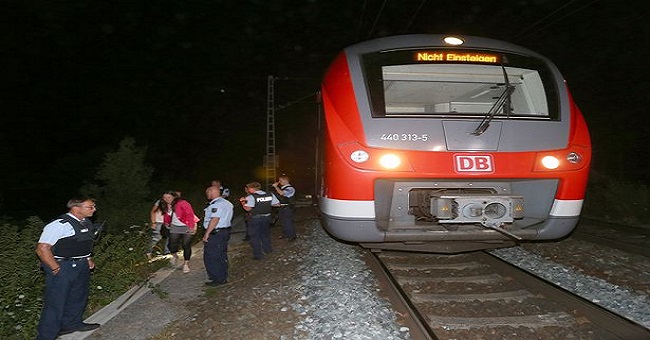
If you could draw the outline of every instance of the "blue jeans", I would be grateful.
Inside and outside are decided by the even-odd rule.
[[[250,218],[248,226],[248,232],[253,253],[254,258],[259,259],[263,259],[263,253],[271,253],[272,251],[270,232],[270,228],[271,216],[254,216]]]
[[[217,283],[226,283],[228,276],[228,257],[227,253],[228,249],[228,244],[230,237],[230,229],[219,229],[216,233],[209,236],[208,241],[204,245],[204,251],[203,258],[206,271],[210,280]]]
[[[155,229],[151,230],[152,234],[151,243],[150,241],[148,253],[153,253],[155,247],[158,243],[163,237],[161,233],[161,228],[163,228],[162,223],[156,223],[155,225]],[[163,254],[167,254],[170,253],[168,246],[169,242],[169,238],[165,238]]]
[[[46,275],[46,286],[44,296],[43,307],[39,324],[37,340],[50,340],[55,339],[61,330],[71,330],[81,327],[83,314],[86,306],[89,289],[90,272],[88,261],[84,259],[79,261],[64,261],[58,262],[61,269],[57,275],[53,275],[51,270],[46,266],[42,266]]]

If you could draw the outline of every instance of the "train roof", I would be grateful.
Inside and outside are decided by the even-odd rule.
[[[466,35],[442,34],[414,34],[412,35],[401,35],[384,37],[363,42],[352,45],[344,49],[347,54],[363,54],[371,52],[404,49],[440,47],[453,47],[465,49],[487,49],[499,51],[515,53],[537,57],[548,61],[545,57],[531,50],[515,44],[504,41],[488,38]],[[445,37],[458,37],[464,42],[462,45],[454,46],[444,42]]]

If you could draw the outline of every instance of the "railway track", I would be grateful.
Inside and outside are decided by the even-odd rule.
[[[377,273],[381,286],[393,303],[403,323],[410,328],[413,339],[438,339],[442,340],[461,339],[625,339],[650,339],[650,330],[645,328],[554,286],[484,252],[450,255],[395,252],[367,252],[367,263]]]

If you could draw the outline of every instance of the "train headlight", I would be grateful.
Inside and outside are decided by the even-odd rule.
[[[408,156],[397,150],[392,150],[378,149],[365,147],[355,142],[346,142],[338,145],[340,155],[347,163],[355,168],[374,171],[388,171],[393,172],[397,171],[401,172],[406,171],[410,172],[414,171],[412,166],[409,161]]]
[[[365,151],[361,150],[355,150],[357,151],[353,151],[350,155],[350,158],[353,162],[358,163],[362,163],[366,162],[369,158],[369,154]]]
[[[392,154],[386,154],[382,156],[381,156],[379,160],[379,162],[384,168],[389,169],[394,169],[400,166],[401,162],[400,158],[396,155]]]
[[[446,36],[448,37],[444,37],[443,40],[446,44],[456,46],[462,45],[464,42],[461,38],[453,36]]]
[[[550,151],[544,151],[537,153],[534,165],[534,171],[540,171],[544,172],[553,171],[570,171],[582,169],[589,166],[591,155],[591,151],[588,147],[577,145],[572,145],[569,149]]]
[[[541,161],[543,166],[548,169],[555,169],[559,167],[560,163],[558,159],[556,157],[552,156],[544,156]]]

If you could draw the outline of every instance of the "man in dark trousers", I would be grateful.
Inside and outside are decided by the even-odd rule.
[[[293,242],[296,238],[296,234],[293,222],[293,217],[295,206],[295,195],[296,191],[294,187],[290,184],[288,176],[284,174],[278,177],[278,182],[276,182],[272,185],[280,202],[279,219],[281,223],[283,232],[283,237]]]
[[[217,286],[227,283],[228,273],[228,257],[227,253],[230,236],[231,223],[233,215],[233,204],[221,196],[223,189],[219,186],[211,186],[206,189],[206,196],[209,201],[209,205],[205,208],[204,227],[206,229],[203,237],[204,249],[204,263],[206,271],[210,280],[206,285],[211,286]]]
[[[246,190],[249,195],[240,198],[240,202],[244,210],[250,213],[250,218],[248,224],[248,233],[250,238],[250,242],[253,252],[253,258],[257,260],[263,259],[264,252],[267,254],[272,252],[272,248],[270,234],[270,227],[272,206],[279,206],[280,202],[274,195],[261,190],[261,184],[258,182],[252,182],[246,185]]]
[[[92,257],[95,228],[89,219],[97,209],[93,198],[76,198],[68,201],[67,205],[69,212],[57,218],[45,226],[36,247],[36,251],[46,276],[46,286],[44,296],[43,308],[38,328],[38,340],[53,340],[59,335],[80,331],[89,331],[97,328],[101,325],[94,323],[83,323],[82,318],[86,305],[89,291],[90,271],[96,267]]]

